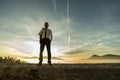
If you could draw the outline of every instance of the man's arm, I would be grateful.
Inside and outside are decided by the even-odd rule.
[[[41,36],[43,32],[44,28],[42,28],[38,34],[39,35]]]
[[[51,42],[53,38],[52,30],[51,31]]]
[[[40,37],[40,44],[41,42],[43,30],[43,27],[38,34]]]

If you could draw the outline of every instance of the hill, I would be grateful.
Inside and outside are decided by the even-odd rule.
[[[93,55],[88,59],[111,59],[118,60],[119,59],[120,61],[120,55],[107,54],[102,56],[97,55]]]

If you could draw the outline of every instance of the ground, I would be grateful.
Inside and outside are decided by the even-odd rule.
[[[1,63],[0,68],[0,80],[120,80],[120,64],[54,64],[51,66],[50,66],[46,64],[41,65],[43,66],[39,66],[36,64],[28,64],[12,65],[2,65]]]

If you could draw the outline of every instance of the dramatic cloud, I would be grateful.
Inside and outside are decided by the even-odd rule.
[[[53,55],[59,55],[68,54],[66,55],[75,54],[105,54],[109,53],[116,54],[120,54],[120,48],[119,50],[120,44],[120,15],[120,1],[118,0],[98,0],[68,0],[0,0],[0,51],[2,51],[3,52],[9,48],[15,49],[16,51],[27,54],[34,55],[36,55],[35,56],[39,54],[39,38],[38,33],[43,26],[44,22],[48,21],[53,32],[53,36],[52,49]],[[4,51],[2,50],[4,47]]]

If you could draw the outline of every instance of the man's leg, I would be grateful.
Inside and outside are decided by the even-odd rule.
[[[51,66],[51,44],[50,40],[47,40],[47,44],[46,44],[48,55],[48,62]]]
[[[42,40],[40,45],[40,49],[39,60],[39,64],[42,64],[43,58],[43,53],[45,45],[44,40]]]

